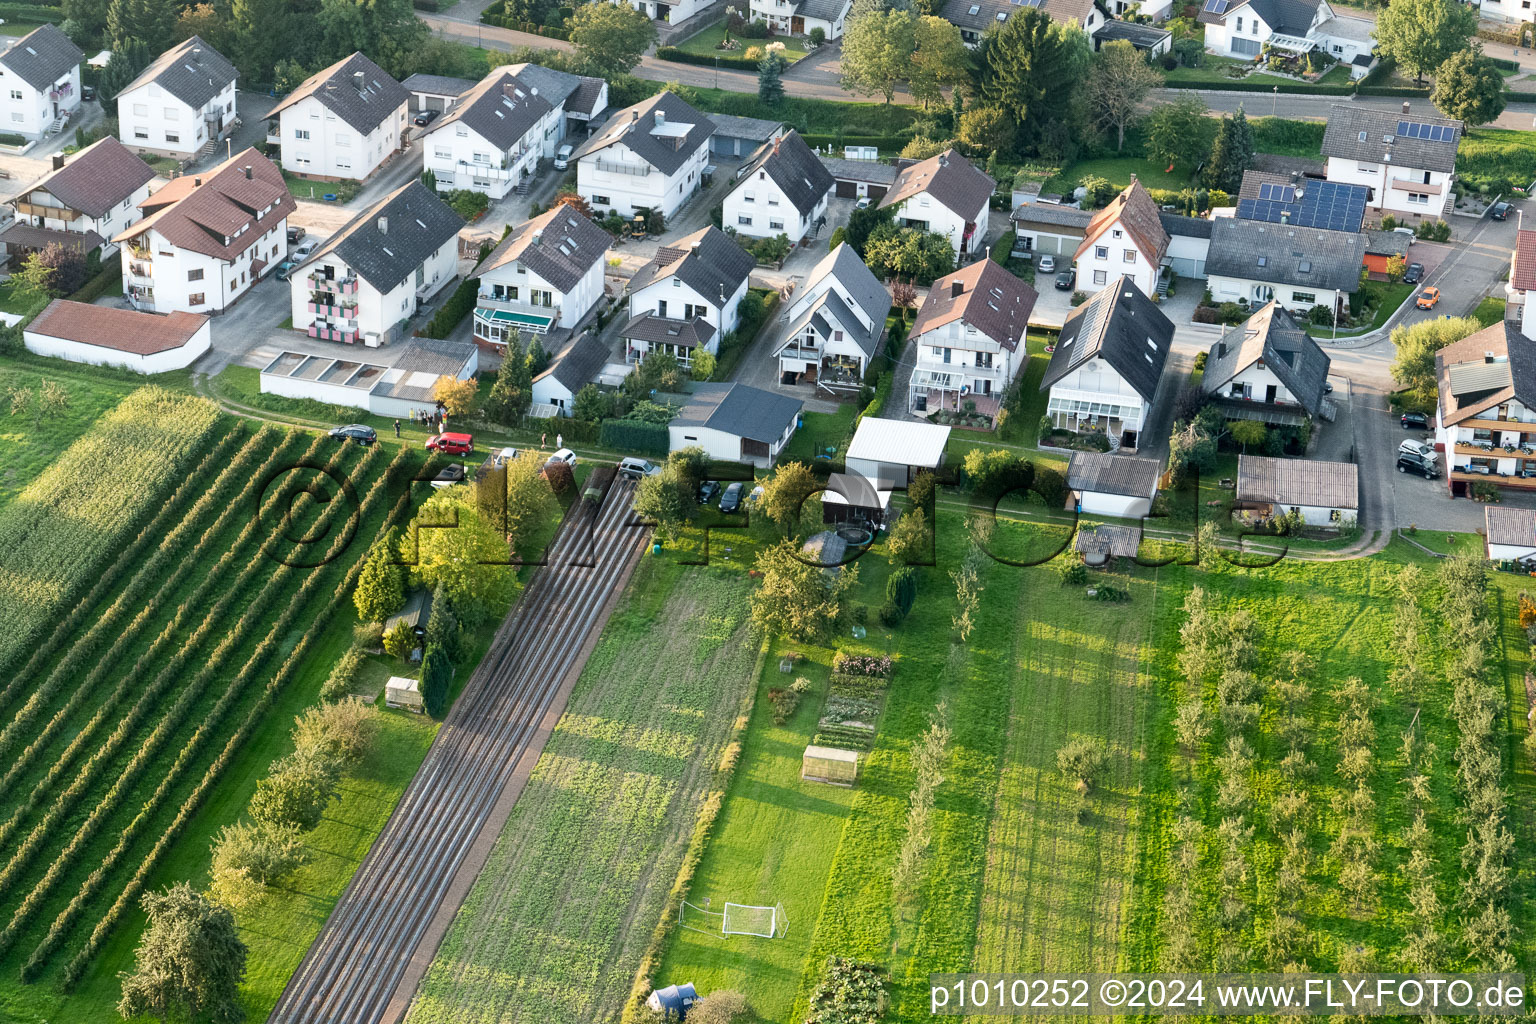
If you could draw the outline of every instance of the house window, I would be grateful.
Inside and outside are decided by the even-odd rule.
[[[136,128],[134,134],[135,138],[147,141],[149,136],[147,129],[141,128]]]
[[[188,301],[190,305],[201,305],[206,303],[205,293],[192,293],[189,297]]]
[[[435,157],[441,159],[451,159],[451,152],[449,148],[445,147],[434,147],[434,153]]]
[[[1136,251],[1133,249],[1127,249],[1123,251],[1123,261],[1128,264],[1134,263],[1136,260]]]
[[[1420,193],[1409,193],[1407,197],[1408,203],[1412,205],[1428,205],[1430,197],[1426,194]]]
[[[1243,32],[1243,18],[1239,16],[1236,20],[1236,30],[1239,34]]]
[[[166,143],[179,143],[179,133],[167,132],[165,136]]]
[[[22,91],[14,89],[10,91],[10,96],[12,100],[22,100]]]
[[[148,111],[147,104],[137,103],[133,105],[133,113],[138,116],[148,116]],[[19,98],[19,93],[13,91],[12,98]]]
[[[200,281],[204,279],[204,270],[200,268],[196,269],[188,270],[187,278],[189,282],[196,281]]]
[[[609,197],[601,195],[593,195],[591,199],[592,204],[598,206],[606,206],[610,205],[610,201]]]
[[[771,230],[784,230],[784,221],[780,220],[774,220],[770,219],[769,226]]]
[[[338,147],[350,147],[350,136],[345,133],[337,133],[335,136],[335,142]]]
[[[1108,259],[1108,250],[1107,246],[1097,246],[1095,249],[1095,258],[1102,259]]]
[[[177,109],[170,107],[163,108],[164,117],[169,120],[175,120],[178,118]]]
[[[1317,302],[1317,297],[1315,293],[1301,292],[1292,292],[1292,301],[1299,304],[1315,305]]]
[[[743,192],[743,201],[749,203],[755,202],[755,194],[750,191]]]
[[[1103,270],[1094,271],[1093,282],[1095,285],[1104,286],[1107,282],[1107,272]]]
[[[975,364],[978,369],[991,369],[993,365],[993,353],[989,352],[977,352],[975,359]]]
[[[302,140],[307,140],[311,138],[310,130],[305,129],[294,129],[294,138]]]
[[[744,226],[750,226],[753,222],[752,217],[745,215],[738,215],[738,224]]]

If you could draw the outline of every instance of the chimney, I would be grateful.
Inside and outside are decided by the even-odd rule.
[[[191,52],[195,62],[200,62],[201,56],[201,47],[194,47]]]
[[[532,245],[537,246],[541,243],[542,231],[535,231],[532,235],[531,239]]]
[[[381,215],[377,220],[378,233],[387,235],[389,222],[387,215]]]
[[[954,298],[963,295],[965,288],[964,281],[956,280],[951,283],[951,297]]]
[[[202,182],[200,177],[194,177],[194,188],[200,187]]]
[[[55,154],[52,158],[52,169],[57,170],[62,169],[65,165],[65,157],[61,154]]]
[[[1409,114],[1410,108],[1410,103],[1408,100],[1404,100],[1402,107],[1402,113],[1405,115]]]
[[[782,137],[776,137],[773,141],[773,149],[772,151],[774,155],[779,154]]]
[[[1227,345],[1224,339],[1218,343],[1218,358],[1224,358],[1227,353]]]
[[[665,112],[659,109],[654,112],[654,123],[656,127],[662,127],[665,123]]]
[[[353,73],[353,83],[356,90],[359,94],[364,93],[366,88],[365,75],[363,71],[360,70]]]
[[[244,177],[248,180],[252,180],[253,176],[253,170],[251,165],[246,165],[243,167]]]

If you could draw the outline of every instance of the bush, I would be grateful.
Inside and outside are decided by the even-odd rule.
[[[656,423],[629,418],[604,420],[600,426],[600,442],[603,447],[621,451],[631,451],[649,455],[666,456],[670,443],[669,429],[665,423]]]
[[[1086,293],[1081,291],[1074,291],[1071,297],[1070,302],[1071,306],[1075,308],[1082,305],[1088,301],[1088,297]]]
[[[475,306],[478,294],[479,278],[469,278],[461,282],[452,295],[437,312],[423,329],[422,333],[425,337],[440,339],[448,338]]]
[[[918,573],[916,567],[904,566],[894,570],[888,579],[886,589],[887,603],[894,606],[898,613],[898,618],[906,617],[914,605],[917,592]]]
[[[574,474],[571,466],[563,462],[554,462],[544,465],[542,472],[544,477],[554,494],[561,496],[570,491],[574,486]]]
[[[333,701],[341,699],[351,692],[356,680],[356,674],[362,663],[362,651],[355,645],[346,650],[333,667],[322,687],[320,693],[321,699],[325,701]]]
[[[723,53],[717,56],[697,54],[672,46],[657,47],[655,56],[660,59],[676,63],[713,67],[756,72],[761,61],[761,53],[756,57],[727,55]],[[753,46],[747,52],[762,49]]]
[[[250,815],[256,821],[276,826],[291,825],[306,832],[318,824],[324,809],[336,792],[338,766],[327,758],[296,752],[273,763],[270,774],[258,782],[250,803]]]

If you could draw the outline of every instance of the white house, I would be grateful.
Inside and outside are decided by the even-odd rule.
[[[1130,185],[1093,216],[1076,251],[1079,290],[1092,294],[1123,276],[1129,278],[1144,295],[1157,291],[1159,275],[1170,244],[1170,236],[1163,226],[1158,206],[1134,176]]]
[[[831,174],[796,131],[791,132],[763,145],[738,172],[737,182],[724,200],[721,223],[739,235],[770,238],[785,234],[795,244],[804,239],[823,221],[835,183]]]
[[[1271,424],[1298,425],[1308,417],[1322,414],[1331,359],[1279,302],[1271,301],[1213,343],[1208,353],[1202,388],[1228,419],[1249,419]]]
[[[1104,432],[1112,448],[1136,448],[1151,414],[1174,333],[1174,324],[1128,277],[1120,278],[1071,312],[1066,320],[1039,389],[1048,392],[1047,414],[1057,427],[1080,432]]]
[[[668,220],[700,188],[709,153],[709,139],[714,130],[713,121],[668,90],[616,113],[602,128],[572,153],[577,165],[577,190],[599,216],[613,210],[628,218],[641,210],[658,211]]]
[[[1227,217],[1213,219],[1211,241],[1206,266],[1208,287],[1215,303],[1237,302],[1256,307],[1275,300],[1291,311],[1305,315],[1317,304],[1339,310],[1358,286],[1367,242],[1364,233],[1327,230]]]
[[[487,257],[474,272],[480,283],[474,316],[473,334],[477,344],[504,352],[506,333],[543,334],[556,329],[575,330],[603,297],[605,256],[613,238],[608,233],[567,205],[558,205],[513,230]]]
[[[395,341],[420,304],[448,284],[457,275],[457,233],[464,225],[464,220],[416,178],[354,217],[289,275],[293,326],[314,338],[375,346]]]
[[[1074,452],[1070,459],[1066,485],[1072,490],[1078,513],[1083,514],[1138,519],[1149,515],[1162,471],[1160,460],[1130,456],[1122,453]]]
[[[1511,270],[1506,288],[1507,304],[1506,319],[1518,321],[1521,333],[1528,338],[1536,338],[1536,302],[1532,293],[1536,291],[1536,230],[1524,228],[1522,210],[1511,260]]]
[[[1470,482],[1491,481],[1504,488],[1525,489],[1536,487],[1536,369],[1529,357],[1532,341],[1520,333],[1515,321],[1504,320],[1441,349],[1435,356],[1438,398],[1435,425],[1435,447],[1446,454],[1448,485],[1453,496],[1467,496]]]
[[[686,367],[691,365],[694,352],[701,348],[716,355],[721,339],[737,327],[739,304],[746,293],[754,259],[720,230],[710,226],[659,249],[655,257],[632,278],[629,287],[629,321],[620,333],[626,341],[626,362],[641,362],[652,350],[672,354]]]
[[[416,412],[432,413],[437,408],[433,390],[440,377],[467,381],[478,372],[478,349],[469,342],[414,338],[401,348],[394,365],[366,362],[344,356],[318,355],[284,350],[259,371],[260,392],[360,409],[377,415],[403,419]]]
[[[911,411],[932,412],[937,409],[962,410],[972,401],[980,413],[994,416],[1004,393],[1028,360],[1022,347],[1030,316],[1039,296],[1034,289],[990,259],[984,259],[934,282],[909,333],[915,344],[916,362],[909,381]]]
[[[54,242],[88,251],[102,245],[108,255],[117,249],[110,241],[140,218],[139,204],[149,196],[155,173],[149,166],[114,137],[106,137],[66,159],[62,154],[53,156],[53,170],[9,201],[17,213],[14,221],[0,236],[0,242],[12,260]]]
[[[1372,191],[1371,204],[1376,211],[1434,219],[1444,216],[1451,207],[1456,156],[1465,126],[1457,119],[1410,113],[1410,104],[1405,100],[1401,112],[1337,103],[1331,107],[1320,153],[1326,158],[1327,180],[1368,186]]]
[[[253,149],[247,149],[203,174],[178,176],[139,204],[144,217],[112,239],[122,245],[121,256],[125,294],[136,309],[165,313],[180,310],[217,314],[230,306],[279,262],[286,248],[286,219],[297,207],[277,167]]]
[[[17,41],[0,55],[0,109],[5,113],[0,119],[0,132],[19,135],[32,140],[60,131],[79,108],[82,101],[80,65],[84,54],[56,25],[44,24]]]
[[[1063,25],[1073,25],[1084,31],[1091,41],[1102,28],[1107,18],[1105,11],[1093,0],[1043,0],[1038,4],[1016,3],[1012,0],[946,0],[940,11],[941,16],[958,27],[964,44],[974,49],[990,30],[1002,28],[1010,17],[1023,8],[1034,6],[1045,11],[1053,21]],[[1142,13],[1152,16],[1166,15],[1171,0],[1149,0],[1142,8]],[[1127,4],[1120,0],[1111,0],[1112,5],[1119,8],[1114,14],[1122,13]]]
[[[239,73],[231,62],[195,34],[162,54],[116,96],[120,140],[136,151],[187,160],[205,152],[224,139],[236,126],[236,81]]]
[[[1311,459],[1283,459],[1244,454],[1239,456],[1236,490],[1236,507],[1267,517],[1297,513],[1308,526],[1339,528],[1359,520],[1358,468],[1355,464]]]
[[[182,312],[159,315],[60,299],[52,302],[24,328],[23,340],[28,352],[94,365],[120,366],[146,375],[184,368],[212,348],[208,316]]]
[[[845,457],[847,472],[862,476],[879,489],[905,489],[921,471],[934,472],[943,464],[951,427],[914,420],[900,420],[865,416],[860,419]]]
[[[800,383],[811,383],[839,398],[861,389],[870,362],[878,354],[892,303],[889,293],[848,243],[842,242],[812,269],[803,290],[795,292],[786,312],[790,324],[776,351],[779,376],[795,374]]]
[[[532,381],[532,400],[535,405],[553,407],[557,416],[568,417],[573,414],[576,395],[588,384],[594,382],[607,361],[608,349],[594,333],[582,333],[574,336],[568,345],[554,356],[549,366]]]
[[[364,180],[405,145],[409,122],[410,92],[362,53],[355,53],[310,77],[269,111],[268,142],[281,146],[281,166],[294,175],[321,180]],[[278,130],[273,134],[272,119],[276,119]]]
[[[1508,560],[1525,562],[1536,558],[1536,510],[1505,507],[1500,505],[1488,504],[1485,509],[1485,537],[1486,555],[1491,560],[1497,561]]]
[[[697,386],[686,403],[669,425],[670,452],[693,446],[702,447],[712,460],[748,463],[761,469],[770,466],[798,427],[802,404],[799,400],[739,383],[705,383]]]
[[[1301,54],[1319,50],[1349,66],[1361,55],[1369,56],[1374,45],[1372,37],[1373,22],[1365,19],[1338,16],[1326,0],[1203,0],[1197,20],[1204,24],[1206,49],[1220,56],[1257,59],[1266,43],[1273,49]]]
[[[957,254],[973,254],[984,250],[991,197],[996,187],[995,181],[952,149],[901,169],[890,189],[879,202],[879,209],[894,208],[897,223],[903,226],[939,233],[948,237]]]
[[[749,21],[761,20],[767,23],[776,35],[805,36],[820,27],[827,42],[842,37],[851,10],[852,0],[749,0]]]
[[[665,0],[609,0],[623,6],[628,6],[656,22],[679,24],[707,9],[710,0],[678,0],[674,3],[670,3]]]

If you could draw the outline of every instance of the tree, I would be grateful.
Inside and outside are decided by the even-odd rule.
[[[532,377],[525,357],[523,356],[517,332],[512,332],[506,339],[506,350],[491,390],[484,404],[484,414],[493,421],[505,425],[514,424],[523,416],[531,405],[531,389]]]
[[[387,654],[399,660],[405,660],[417,645],[417,637],[412,627],[405,620],[400,620],[382,636],[382,646]]]
[[[158,54],[168,47],[175,35],[180,6],[168,0],[110,0],[106,13],[106,40],[114,51],[121,49],[133,41],[141,42],[153,53]]]
[[[958,27],[941,17],[923,16],[918,19],[914,31],[914,51],[907,76],[912,96],[925,108],[943,103],[942,89],[969,83],[970,53],[962,41]]]
[[[840,617],[842,599],[858,582],[858,565],[851,564],[840,567],[830,577],[825,569],[802,559],[795,540],[785,540],[761,552],[754,565],[762,580],[751,598],[751,616],[755,628],[768,635],[781,635],[799,640],[813,640],[827,633]]]
[[[763,493],[759,501],[759,506],[767,517],[785,531],[790,531],[799,520],[804,506],[809,498],[822,487],[808,466],[798,461],[791,461],[779,465],[773,474],[763,482]]]
[[[1047,123],[1053,120],[1075,121],[1080,93],[1090,62],[1090,52],[1086,35],[1076,26],[1055,23],[1042,9],[1026,8],[1016,11],[992,37],[985,49],[985,71],[982,93],[988,103],[1007,112],[1017,127],[1016,145],[1022,149],[1039,145]]]
[[[892,103],[897,86],[910,72],[916,41],[916,17],[905,9],[869,12],[849,22],[845,31],[841,61],[841,83],[844,89],[859,95],[881,95],[887,104]]]
[[[1091,788],[1096,777],[1102,769],[1105,759],[1103,750],[1084,737],[1070,741],[1057,750],[1057,769],[1065,779],[1072,782],[1079,793],[1085,793]]]
[[[461,631],[450,600],[443,588],[440,586],[434,590],[431,612],[425,631],[423,642],[425,647],[438,647],[451,659],[457,659],[461,653],[460,649],[462,638]]]
[[[1163,85],[1162,76],[1147,64],[1141,53],[1126,40],[1115,40],[1103,45],[1093,58],[1087,83],[1086,94],[1090,122],[1097,130],[1115,132],[1117,152],[1123,150],[1126,130],[1138,115],[1138,108],[1152,88]]]
[[[68,410],[70,399],[68,391],[57,382],[44,380],[39,387],[37,400],[34,405],[34,430],[40,430],[43,419],[57,416]]]
[[[660,472],[644,477],[638,485],[633,502],[633,509],[637,515],[656,521],[659,530],[670,539],[676,537],[691,518],[696,507],[695,491],[676,464],[669,462]]]
[[[116,95],[139,75],[155,56],[142,41],[132,40],[125,48],[113,51],[111,61],[101,73],[98,88],[98,96],[106,116],[117,117]],[[101,8],[104,27],[105,4]]]
[[[887,554],[893,566],[905,566],[927,560],[932,549],[932,536],[924,510],[915,506],[901,515],[891,530],[887,543]]]
[[[556,496],[542,474],[545,459],[538,451],[522,451],[506,468],[506,486],[505,523],[511,548],[514,552],[535,533],[539,527],[549,521],[558,507]]]
[[[870,237],[879,226],[893,224],[895,213],[895,207],[879,207],[873,203],[862,209],[856,209],[850,214],[848,222],[844,229],[843,240],[857,253],[863,258]]]
[[[912,566],[900,566],[893,570],[887,580],[886,599],[904,616],[910,612],[915,603],[918,584],[918,569]]]
[[[405,600],[402,567],[394,560],[398,541],[395,530],[391,530],[380,543],[370,551],[359,575],[353,599],[361,620],[381,623],[401,609]]]
[[[1389,281],[1395,284],[1401,282],[1406,273],[1407,262],[1404,256],[1394,255],[1387,260],[1386,271]]]
[[[918,299],[916,288],[911,280],[896,279],[890,282],[889,287],[893,306],[901,312],[904,320],[909,318],[911,312],[917,307]]]
[[[864,260],[879,278],[898,275],[913,279],[919,284],[926,285],[955,269],[955,252],[948,236],[933,232],[886,224],[875,229],[865,244]]]
[[[1008,153],[1014,151],[1016,128],[1009,114],[998,107],[982,106],[965,110],[960,116],[957,134],[958,140],[970,150]]]
[[[84,40],[96,40],[101,38],[106,26],[107,0],[62,0],[61,10],[64,20],[74,26],[80,38]],[[113,58],[117,58],[118,54],[114,53]]]
[[[1401,69],[1414,74],[1416,82],[1422,82],[1426,74],[1433,73],[1456,52],[1466,49],[1477,28],[1478,16],[1476,9],[1453,0],[1394,0],[1377,15],[1375,34],[1378,52],[1393,58]]]
[[[550,357],[548,353],[544,348],[538,336],[534,336],[528,343],[525,358],[530,378],[537,376],[542,373],[548,368]]]
[[[440,719],[447,710],[449,691],[453,673],[453,664],[446,652],[436,646],[428,646],[424,652],[421,670],[421,688],[424,708],[427,714]]]
[[[901,150],[899,155],[905,160],[920,161],[928,159],[946,151],[951,148],[951,140],[930,138],[925,136],[918,136],[910,140]]]
[[[212,871],[215,876],[228,872],[239,872],[263,886],[288,873],[301,864],[305,858],[302,834],[296,827],[287,824],[275,825],[263,822],[237,822],[222,829],[215,840],[212,859]],[[353,703],[362,704],[360,700],[353,698]]]
[[[1250,445],[1257,447],[1263,444],[1269,432],[1264,423],[1254,420],[1238,420],[1229,423],[1229,431],[1233,439],[1241,445],[1245,454]]]
[[[479,622],[494,610],[503,609],[510,600],[513,577],[510,571],[511,553],[507,538],[493,516],[484,514],[464,487],[440,490],[425,501],[401,542],[401,560],[414,565],[411,571],[414,582],[433,589],[442,586],[460,617],[467,623]]]
[[[774,53],[766,55],[758,66],[758,94],[760,102],[769,107],[776,107],[782,103],[785,95],[782,76],[788,62],[780,55]]]
[[[183,881],[161,893],[145,893],[140,904],[149,920],[136,951],[134,971],[120,973],[123,994],[117,1009],[125,1019],[147,1013],[165,1019],[178,1011],[193,1017],[208,1013],[216,1024],[234,1024],[244,1018],[237,990],[245,968],[247,948],[239,938],[231,912],[207,900]]]
[[[296,751],[322,751],[334,758],[343,770],[359,765],[372,746],[381,716],[377,708],[355,696],[348,696],[341,700],[311,707],[302,716],[296,717],[293,735]],[[433,623],[445,609],[434,607]]]
[[[1202,161],[1211,148],[1211,124],[1206,116],[1207,108],[1203,101],[1194,96],[1182,96],[1173,102],[1159,105],[1147,118],[1145,124],[1146,152],[1149,159],[1159,164],[1182,164],[1192,167]]]
[[[78,290],[85,282],[87,274],[85,255],[77,248],[65,246],[56,242],[50,242],[44,248],[31,252],[11,279],[20,289],[39,298],[64,296]]]
[[[1435,74],[1437,80],[1430,100],[1447,115],[1463,120],[1470,128],[1492,122],[1502,113],[1506,105],[1504,81],[1496,66],[1483,56],[1480,48],[1469,47],[1454,53],[1441,64]]]
[[[1253,160],[1254,146],[1251,128],[1240,105],[1234,116],[1222,118],[1206,166],[1205,179],[1208,186],[1235,194],[1241,186],[1243,175]]]
[[[289,41],[296,37],[289,31],[290,5],[284,0],[231,0],[229,11],[232,29],[237,43],[230,56],[239,70],[241,79],[249,83],[271,81],[276,64],[289,50]]]
[[[1435,355],[1439,350],[1482,329],[1480,322],[1470,316],[1424,321],[1411,325],[1400,325],[1392,330],[1390,338],[1397,354],[1390,368],[1393,379],[1401,390],[1408,392],[1424,406],[1433,405],[1437,394]]]
[[[627,5],[601,4],[578,4],[571,21],[570,41],[575,48],[577,69],[583,73],[606,77],[632,72],[639,63],[641,55],[657,40],[658,33],[650,19]]]
[[[462,380],[446,375],[440,375],[434,383],[432,390],[433,399],[444,407],[449,415],[456,417],[469,415],[474,409],[479,387],[473,377]]]
[[[589,421],[600,421],[612,413],[612,402],[610,397],[593,383],[588,383],[576,394],[573,405],[573,416],[577,419]],[[694,362],[696,374],[700,355],[708,353],[697,353]]]
[[[274,67],[272,72],[274,90],[280,94],[292,91],[302,85],[308,76],[306,68],[293,59],[279,60]],[[436,182],[434,173],[434,179],[431,187],[436,191]]]
[[[746,999],[741,993],[731,990],[715,990],[695,1003],[688,1011],[688,1021],[692,1024],[744,1024],[756,1018],[751,1013]]]
[[[256,821],[274,825],[292,825],[307,832],[318,825],[325,807],[335,794],[338,781],[339,765],[336,760],[314,751],[295,752],[273,762],[266,777],[259,780],[250,802],[249,813]]]
[[[717,360],[714,354],[705,349],[699,349],[695,353],[690,366],[690,374],[696,381],[708,381],[715,372],[717,365]]]

